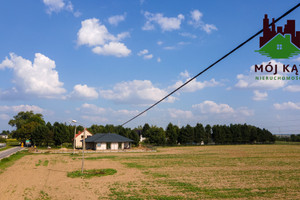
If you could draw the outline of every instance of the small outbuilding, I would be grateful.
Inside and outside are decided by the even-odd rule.
[[[86,149],[101,150],[117,150],[130,149],[131,147],[132,140],[123,136],[114,133],[110,133],[102,134],[104,133],[99,133],[90,137],[85,140],[86,144]]]

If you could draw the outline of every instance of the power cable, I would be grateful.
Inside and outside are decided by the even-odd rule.
[[[240,48],[257,36],[263,32],[263,29],[262,29],[256,33],[249,38],[247,40],[240,44],[228,53],[226,54],[222,57],[209,66],[199,73],[187,81],[177,88],[161,99],[146,109],[130,119],[121,125],[122,126],[123,126],[128,123],[145,113],[163,101],[176,92],[189,83],[208,70],[221,61]],[[297,5],[287,11],[282,15],[271,23],[270,23],[268,27],[269,27],[273,24],[274,24],[293,11],[300,6],[300,3],[297,4]]]

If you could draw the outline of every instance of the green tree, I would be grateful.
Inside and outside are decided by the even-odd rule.
[[[205,143],[206,144],[212,141],[212,129],[210,125],[208,123],[205,127],[205,130],[206,136],[204,141]]]
[[[62,123],[55,122],[53,125],[53,135],[54,133],[53,139],[56,146],[63,144],[65,142],[71,142],[73,141],[69,141],[69,139],[68,135],[70,134],[68,129],[66,125]]]
[[[10,120],[8,124],[16,128],[17,129],[12,132],[14,138],[16,138],[20,141],[25,142],[25,140],[30,139],[32,140],[33,139],[32,135],[37,126],[41,125],[45,125],[45,122],[43,118],[42,114],[36,113],[38,114],[34,114],[33,111],[27,111],[25,112],[21,111]]]
[[[131,139],[135,142],[132,143],[137,146],[139,143],[139,139],[140,141],[139,134],[138,136],[137,130],[131,130],[129,135],[129,139]]]
[[[189,124],[187,125],[185,126],[187,127],[182,127],[179,132],[179,135],[178,140],[180,144],[192,144],[194,139],[194,131],[193,126],[192,128]]]
[[[38,114],[34,114],[33,111],[27,111],[25,112],[21,111],[8,122],[8,124],[12,126],[12,127],[16,127],[17,130],[21,128],[22,125],[32,122],[36,122],[37,124],[41,124],[45,125],[45,122],[43,118],[42,114],[36,113]]]
[[[146,124],[144,124],[142,131],[142,136],[146,138],[149,138],[149,132],[148,132],[150,129],[151,128],[147,122]]]
[[[198,122],[194,128],[194,142],[197,143],[201,143],[202,140],[203,142],[208,139],[205,138],[207,138],[206,135],[205,130],[202,124],[199,123]]]
[[[42,144],[46,144],[47,133],[48,134],[49,134],[49,130],[47,126],[45,125],[41,125],[41,124],[37,126],[32,133],[31,138],[31,142],[32,140],[33,144],[37,146],[41,146]]]
[[[147,132],[149,133],[149,137],[148,139],[149,143],[157,145],[165,145],[166,143],[166,137],[164,129],[160,127],[152,126]]]
[[[174,125],[171,123],[169,123],[166,129],[166,130],[165,134],[166,132],[167,144],[170,145],[176,145],[178,141],[179,130],[178,126]]]

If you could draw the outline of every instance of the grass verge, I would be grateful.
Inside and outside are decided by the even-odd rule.
[[[5,146],[7,147],[0,148],[0,151],[3,151],[9,149],[13,147],[16,147],[14,146]]]
[[[11,157],[4,158],[1,160],[0,161],[0,174],[3,173],[4,170],[9,167],[13,165],[15,161],[16,161],[25,156],[26,155],[28,155],[28,152],[26,151],[20,151],[16,153],[10,156]]]
[[[112,175],[118,172],[116,171],[118,170],[112,169],[93,169],[89,170],[84,170],[82,174],[81,171],[81,170],[74,171],[72,172],[68,172],[67,175],[68,177],[75,178],[79,177],[88,178],[95,177],[93,176],[99,177],[103,176]]]

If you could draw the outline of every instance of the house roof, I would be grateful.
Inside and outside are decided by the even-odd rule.
[[[94,143],[109,142],[132,142],[134,141],[130,139],[120,135],[113,133],[105,133],[107,134],[101,133],[99,133],[94,135],[90,137],[89,137],[84,141]]]
[[[84,132],[85,131],[78,131],[78,134],[75,135],[75,139],[76,138]],[[87,133],[91,134],[87,129],[86,132]]]

